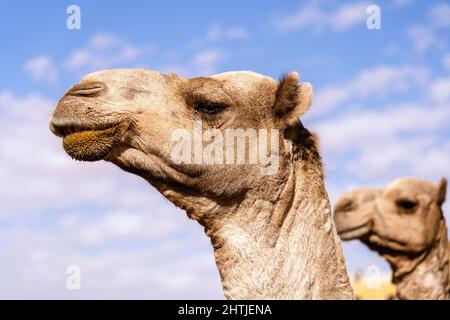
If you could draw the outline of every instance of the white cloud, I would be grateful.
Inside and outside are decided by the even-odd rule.
[[[386,66],[382,65],[361,71],[352,79],[341,84],[331,85],[317,91],[314,98],[312,110],[315,114],[321,114],[350,101],[357,101],[362,98],[375,97],[383,98],[392,93],[405,91],[409,89],[414,85],[425,83],[429,76],[428,70],[420,67],[402,66]]]
[[[176,208],[159,194],[145,181],[104,162],[84,163],[73,161],[62,151],[60,139],[53,136],[48,129],[48,119],[55,102],[36,94],[19,97],[8,91],[0,91],[0,134],[3,138],[0,147],[0,180],[4,182],[0,194],[1,209],[0,214],[0,263],[2,270],[0,277],[0,298],[223,298],[211,246],[200,225],[188,219],[185,213]],[[78,264],[82,270],[82,290],[70,291],[65,288],[67,265]]]
[[[446,3],[440,3],[432,6],[427,10],[426,15],[427,21],[425,25],[413,25],[407,28],[406,32],[408,37],[412,42],[416,50],[422,53],[433,47],[445,47],[447,38],[442,36],[441,29],[450,27],[450,5]]]
[[[347,177],[344,181],[353,182],[354,186],[360,186],[363,180],[367,186],[387,183],[391,179],[404,175],[415,176],[435,180],[442,176],[450,176],[450,146],[444,137],[450,121],[450,79],[446,77],[430,79],[429,69],[405,65],[396,67],[388,66],[380,66],[359,72],[355,77],[344,83],[331,85],[319,91],[313,105],[312,114],[320,114],[341,106],[334,116],[314,121],[311,128],[318,132],[331,186],[336,185],[334,189],[343,191],[340,183],[342,175]],[[397,93],[410,91],[420,87],[420,93],[415,102],[380,105],[375,108],[357,108],[358,103],[365,105],[369,98],[380,96],[393,96]],[[348,109],[350,103],[355,106]],[[336,174],[334,170],[341,171]]]
[[[98,33],[93,36],[86,47],[77,49],[72,53],[66,62],[67,69],[76,70],[83,70],[87,69],[92,70],[104,69],[122,65],[133,62],[138,58],[145,54],[153,52],[153,48],[149,46],[144,47],[140,47],[130,44],[125,40],[112,34]]]
[[[429,48],[435,45],[439,45],[440,41],[433,30],[430,28],[416,25],[409,27],[407,31],[407,35],[413,43],[416,50],[420,52],[424,52]]]
[[[445,137],[448,132],[448,124],[450,120],[450,101],[449,96],[436,98],[433,92],[435,87],[440,87],[443,82],[448,86],[447,79],[435,79],[428,89],[428,94],[419,102],[389,105],[380,107],[375,110],[363,110],[340,112],[338,116],[318,122],[311,127],[320,135],[320,144],[324,154],[332,185],[337,183],[334,176],[347,176],[346,181],[364,181],[367,186],[374,186],[387,183],[392,179],[402,176],[413,176],[436,181],[442,176],[450,176],[450,144]],[[333,170],[340,170],[338,175]]]
[[[412,0],[393,0],[393,5],[396,7],[404,7],[411,4],[414,1]]]
[[[366,21],[367,17],[366,8],[367,10],[368,4],[366,3],[356,3],[352,4],[344,5],[338,8],[337,12],[333,14],[329,17],[331,25],[337,30],[342,31],[347,29],[363,21]]]
[[[442,59],[442,63],[445,68],[446,69],[450,71],[450,53],[447,53]]]
[[[337,31],[343,31],[366,20],[367,18],[366,10],[369,4],[365,2],[360,2],[342,5],[334,10],[323,10],[316,1],[305,5],[293,14],[279,17],[275,22],[278,29],[282,31],[288,31],[302,29],[308,27],[318,30],[322,30],[326,28],[330,28]]]
[[[320,142],[324,149],[333,154],[337,155],[344,152],[349,152],[357,147],[364,146],[370,146],[379,141],[381,147],[392,138],[403,133],[419,133],[446,127],[446,125],[450,120],[450,105],[444,105],[431,107],[424,103],[424,105],[413,104],[391,105],[375,110],[369,110],[349,111],[338,116],[330,120],[326,120],[318,122],[315,127],[322,136]]]
[[[214,23],[207,29],[205,34],[195,39],[190,43],[190,47],[197,49],[201,49],[205,50],[205,46],[206,47],[213,44],[229,42],[230,41],[244,40],[248,39],[250,35],[248,31],[245,27],[239,26],[224,27],[219,23]]]
[[[236,26],[228,28],[224,28],[219,24],[213,24],[209,29],[206,36],[206,40],[214,42],[224,40],[240,40],[247,39],[249,36],[248,31],[244,28],[240,26]]]
[[[308,26],[318,27],[326,18],[324,13],[315,5],[308,5],[301,8],[295,13],[291,15],[285,16],[279,18],[276,23],[278,28],[283,31],[288,31],[297,29],[301,29]]]
[[[2,267],[0,299],[153,299],[223,299],[218,273],[214,265],[212,253],[202,251],[202,243],[188,237],[181,237],[170,242],[154,244],[146,243],[133,249],[120,248],[117,244],[109,248],[91,248],[85,249],[78,244],[67,241],[62,230],[33,231],[21,228],[0,233],[3,240],[0,246],[0,261]],[[76,264],[81,270],[81,290],[67,290],[66,285],[67,277],[66,270],[68,266]]]
[[[163,237],[172,235],[180,231],[181,221],[185,220],[184,217],[177,217],[174,213],[174,208],[170,203],[162,204],[163,200],[155,197],[153,201],[159,204],[156,210],[143,210],[144,206],[138,206],[132,210],[131,208],[137,205],[127,206],[120,202],[115,204],[123,211],[112,210],[104,214],[88,217],[84,214],[76,213],[69,213],[65,215],[58,221],[58,225],[63,229],[66,236],[72,240],[89,245],[97,245],[114,242],[120,242],[126,240],[151,240],[156,241]],[[151,193],[149,189],[147,193]]]
[[[225,60],[226,54],[222,51],[216,48],[207,48],[205,49],[196,51],[193,55],[188,57],[184,63],[164,65],[159,68],[161,72],[172,72],[186,77],[209,76],[217,72],[218,65]]]
[[[224,55],[219,51],[215,49],[209,49],[204,51],[199,52],[193,57],[192,62],[193,66],[195,66],[200,74],[206,74],[210,75],[215,72],[217,63],[221,61]]]
[[[444,103],[442,102],[450,101],[450,77],[445,77],[447,78],[439,78],[435,80],[430,84],[429,89],[430,97],[435,101],[439,103]]]
[[[32,78],[39,81],[44,81],[50,83],[55,83],[58,79],[58,72],[56,67],[53,61],[50,57],[46,55],[35,57],[27,61],[24,66],[24,69],[29,72]]]
[[[104,177],[99,179],[95,182],[96,188],[87,188],[90,175],[98,170],[99,173],[113,172],[110,167],[100,166],[96,164],[89,166],[83,171],[84,164],[71,161],[64,153],[61,147],[59,139],[53,136],[48,129],[48,121],[53,107],[56,103],[36,94],[31,94],[24,97],[18,97],[7,91],[2,91],[0,95],[0,134],[5,137],[0,146],[0,173],[9,183],[3,186],[0,195],[0,199],[2,203],[2,214],[12,214],[16,211],[24,210],[45,205],[57,207],[70,201],[95,200],[98,195],[114,188]],[[70,185],[64,184],[63,181],[73,181]],[[74,193],[78,197],[71,197]],[[83,173],[77,173],[78,169]]]
[[[412,176],[430,179],[437,182],[440,176],[448,175],[450,171],[450,145],[446,144],[441,145],[437,144],[435,140],[427,139],[412,139],[393,137],[382,145],[380,144],[370,143],[368,148],[362,148],[360,157],[354,162],[349,163],[348,170],[357,176],[367,181],[375,181],[382,179],[387,181],[401,176]]]
[[[431,7],[430,8],[427,13],[427,15],[430,21],[430,23],[436,27],[450,27],[450,5],[447,3],[439,3],[441,4],[436,4]]]
[[[125,41],[118,37],[112,34],[100,33],[96,33],[90,40],[89,44],[92,49],[99,50],[105,50],[110,49],[116,46],[119,46],[125,43]]]

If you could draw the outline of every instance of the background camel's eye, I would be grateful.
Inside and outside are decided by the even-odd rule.
[[[356,209],[356,205],[354,201],[350,200],[346,200],[345,202],[341,203],[337,209],[337,211],[346,212],[352,211]]]
[[[222,104],[213,102],[206,101],[202,101],[197,103],[196,108],[196,112],[200,112],[210,116],[214,115],[220,112],[226,108],[227,106]]]
[[[405,199],[401,199],[396,201],[396,206],[405,211],[413,211],[415,210],[417,206],[417,202]]]

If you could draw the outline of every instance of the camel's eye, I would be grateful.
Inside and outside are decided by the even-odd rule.
[[[347,200],[346,200],[339,205],[338,208],[336,208],[337,211],[346,212],[352,211],[356,209],[356,205],[355,202],[349,199]]]
[[[196,105],[196,112],[200,112],[206,115],[211,116],[212,116],[220,112],[226,108],[226,105],[221,104],[219,103],[207,101],[198,101]]]
[[[399,199],[401,200],[397,200],[396,203],[397,207],[403,210],[404,211],[411,212],[415,210],[418,204],[416,201],[412,201],[407,199]]]

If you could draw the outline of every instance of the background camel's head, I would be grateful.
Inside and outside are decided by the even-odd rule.
[[[204,209],[211,209],[216,203],[230,201],[246,191],[280,175],[263,176],[260,169],[269,163],[244,164],[202,163],[202,147],[213,141],[225,143],[226,129],[276,129],[280,131],[278,152],[285,157],[292,145],[285,131],[294,126],[301,126],[298,117],[308,110],[311,101],[312,89],[309,84],[298,84],[298,73],[289,73],[279,81],[251,72],[228,72],[213,76],[188,79],[175,75],[143,70],[118,69],[92,73],[83,78],[80,82],[68,90],[60,101],[51,118],[50,128],[53,133],[63,138],[64,149],[74,159],[87,161],[107,160],[130,172],[138,174],[146,179],[174,203],[193,214],[198,214]],[[186,161],[173,161],[174,146],[179,146],[180,141],[174,141],[174,132],[190,132],[190,141],[184,141],[189,152],[183,156]],[[195,145],[195,126],[200,123],[201,130],[214,129],[215,136],[200,137],[200,150]],[[283,156],[278,167],[283,170]]]
[[[392,182],[384,189],[358,189],[345,194],[336,202],[334,218],[339,235],[344,240],[359,239],[375,250],[381,252],[389,251],[394,252],[421,252],[430,246],[436,238],[443,217],[441,207],[445,200],[447,181],[443,178],[437,186],[429,181],[410,178],[401,178]]]

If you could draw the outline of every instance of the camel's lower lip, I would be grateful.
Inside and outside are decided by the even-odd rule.
[[[74,159],[84,161],[96,161],[104,159],[118,143],[120,139],[120,135],[121,131],[118,125],[107,129],[75,131],[64,136],[63,143],[64,150]]]
[[[406,251],[407,243],[402,241],[397,240],[390,238],[383,238],[376,234],[372,234],[368,239],[369,246],[376,251],[383,251],[384,253],[394,255],[402,253]],[[410,255],[414,251],[409,250]],[[420,250],[416,252],[422,252]]]
[[[67,136],[71,134],[92,131],[98,131],[103,130],[110,129],[118,125],[118,123],[89,123],[86,121],[80,122],[82,121],[74,121],[70,119],[69,120],[56,118],[57,119],[51,118],[49,125],[50,131],[54,134],[59,137],[65,138]]]
[[[369,221],[362,224],[342,230],[338,231],[338,234],[342,240],[351,240],[359,238],[369,232],[371,228],[371,222]]]

